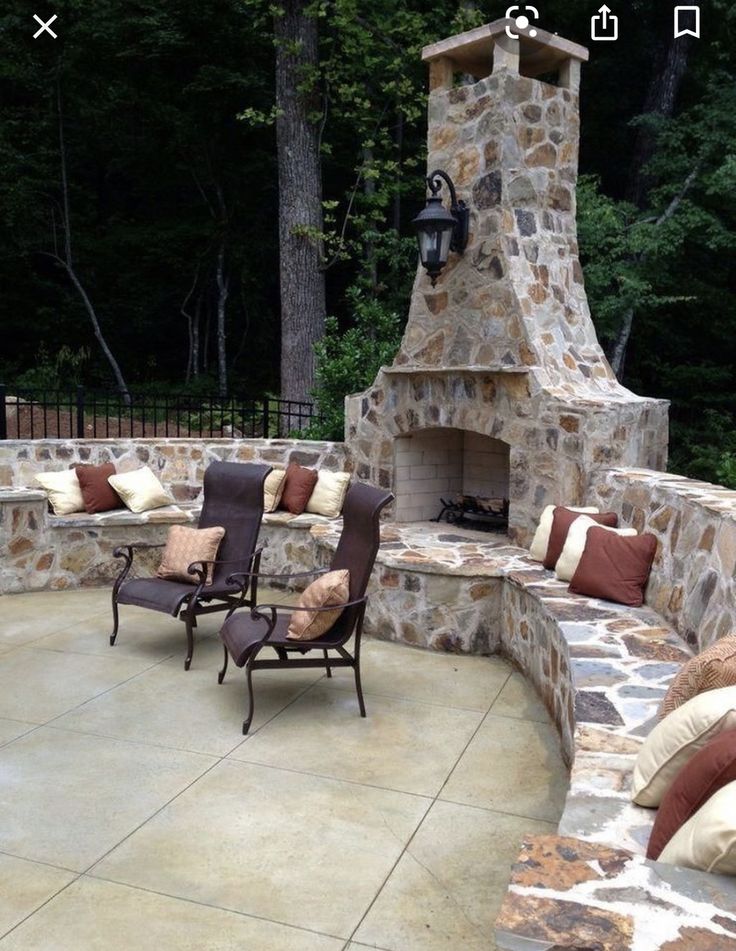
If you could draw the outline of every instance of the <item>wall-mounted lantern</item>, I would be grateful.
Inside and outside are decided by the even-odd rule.
[[[434,286],[439,275],[447,263],[450,250],[462,254],[468,243],[469,211],[464,201],[458,201],[454,185],[448,174],[442,170],[435,170],[425,179],[431,195],[427,200],[426,206],[413,221],[417,234],[421,263],[428,273]],[[443,205],[439,194],[443,180],[449,188],[451,202],[449,212]]]

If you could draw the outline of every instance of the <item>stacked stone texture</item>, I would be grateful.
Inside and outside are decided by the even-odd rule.
[[[581,502],[591,469],[615,466],[666,467],[668,430],[666,402],[639,398],[618,383],[597,341],[586,298],[577,242],[575,207],[579,129],[578,92],[526,78],[505,67],[473,85],[432,91],[429,104],[429,169],[445,168],[471,210],[470,239],[464,255],[453,255],[434,289],[420,267],[415,281],[406,331],[393,366],[380,372],[372,388],[347,400],[346,438],[352,450],[358,478],[393,487],[394,437],[434,427],[455,427],[498,438],[510,445],[511,538],[527,544],[540,509],[549,502]]]

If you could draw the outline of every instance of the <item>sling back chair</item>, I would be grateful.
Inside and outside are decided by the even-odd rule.
[[[329,569],[323,568],[291,575],[260,575],[261,579],[269,578],[282,581],[319,575],[329,570],[349,569],[349,600],[342,604],[316,610],[344,609],[327,633],[314,640],[291,640],[286,637],[293,605],[258,604],[249,611],[233,611],[226,620],[220,633],[224,648],[224,664],[217,681],[222,685],[227,669],[229,655],[238,667],[245,667],[248,702],[247,717],[243,724],[243,734],[247,734],[253,718],[254,700],[252,685],[252,671],[258,669],[304,668],[324,667],[329,677],[333,667],[353,667],[361,717],[366,716],[360,676],[360,652],[362,628],[367,600],[365,593],[380,543],[379,515],[381,511],[393,498],[392,493],[364,484],[354,483],[347,492],[343,509],[343,529]],[[255,574],[236,572],[227,580],[240,582],[244,593],[249,583],[258,579]],[[256,659],[265,647],[273,648],[277,658]],[[352,656],[344,646],[354,634],[355,642]],[[314,650],[322,652],[323,658],[308,658],[304,655]],[[338,656],[330,656],[329,651],[335,652]]]
[[[184,668],[189,670],[193,652],[193,631],[197,624],[196,616],[256,603],[258,571],[262,549],[255,550],[263,513],[265,480],[272,467],[264,465],[217,462],[209,465],[204,476],[204,498],[197,528],[223,527],[225,531],[215,562],[198,561],[188,566],[188,570],[195,580],[190,583],[154,577],[128,579],[136,550],[162,548],[164,544],[140,543],[120,546],[113,551],[115,557],[124,559],[124,565],[114,583],[112,593],[113,630],[109,645],[115,645],[119,623],[119,604],[133,605],[170,614],[184,622],[187,641],[187,652]],[[250,598],[247,587],[231,580],[230,574],[237,570],[250,573]],[[213,565],[212,584],[206,585],[207,565]]]

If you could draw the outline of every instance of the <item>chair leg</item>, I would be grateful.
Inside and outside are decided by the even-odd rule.
[[[224,661],[222,669],[218,673],[218,684],[222,684],[224,680],[228,667],[229,655],[227,647],[223,644],[224,656]]]
[[[194,643],[193,630],[193,618],[188,610],[185,614],[185,623],[187,642],[187,654],[185,659],[184,668],[187,672],[190,668],[192,659]]]
[[[115,594],[113,592],[112,600],[113,630],[110,636],[109,641],[110,646],[114,646],[118,632],[119,622],[119,609]]]
[[[366,718],[366,710],[363,696],[360,672],[360,658],[358,654],[355,659],[354,667],[355,681],[361,717]]]
[[[332,678],[332,673],[330,664],[328,650],[323,651],[324,655],[326,668],[326,674],[328,678]]]
[[[246,720],[243,723],[242,731],[243,735],[247,735],[252,721],[254,710],[254,697],[252,685],[252,672],[251,663],[253,656],[252,654],[246,664],[246,687],[248,695],[248,711]]]

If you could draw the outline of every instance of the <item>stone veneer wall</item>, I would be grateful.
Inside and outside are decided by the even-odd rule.
[[[604,509],[619,512],[624,522],[643,532],[655,533],[660,543],[646,596],[647,603],[670,622],[693,648],[701,650],[723,635],[736,633],[736,491],[672,474],[647,470],[614,470],[592,473],[588,501]]]
[[[100,439],[91,440],[61,439],[0,441],[0,487],[34,487],[34,476],[40,472],[64,469],[80,463],[95,465],[112,462],[121,473],[147,464],[170,489],[176,502],[200,500],[205,467],[212,461],[259,462],[284,466],[292,462],[311,467],[340,471],[351,471],[352,467],[347,447],[342,443],[300,440],[272,439],[223,439],[151,438],[147,439]]]
[[[109,584],[120,568],[112,553],[116,546],[141,541],[152,543],[165,542],[170,524],[193,522],[197,518],[205,467],[214,460],[249,462],[260,461],[283,466],[291,462],[334,470],[350,470],[349,458],[344,444],[290,440],[233,440],[143,439],[137,440],[57,440],[0,442],[0,593]],[[122,472],[148,464],[180,503],[139,516],[124,510],[92,516],[82,513],[65,517],[49,516],[45,494],[32,485],[37,472],[63,469],[79,463],[95,464],[113,461]],[[264,572],[302,571],[312,567],[314,552],[307,529],[321,519],[306,514],[295,519],[284,512],[266,516],[259,541],[265,548],[262,565]],[[159,562],[160,552],[142,553],[135,561],[139,572],[149,575]]]

